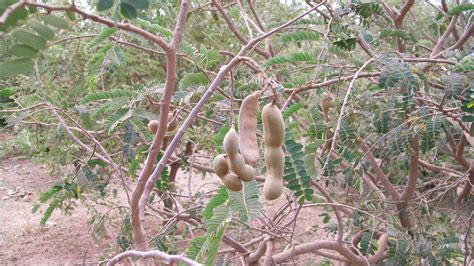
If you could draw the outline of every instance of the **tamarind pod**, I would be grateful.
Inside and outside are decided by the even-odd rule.
[[[277,198],[282,194],[283,188],[283,182],[282,178],[284,171],[284,161],[285,163],[284,153],[281,147],[267,147],[265,150],[265,161],[267,170],[267,174],[263,188],[264,195],[267,200],[273,200]]]
[[[333,99],[331,95],[327,93],[322,94],[323,98],[321,102],[321,104],[323,112],[323,117],[325,121],[329,121],[329,113],[330,109],[335,107],[334,102],[333,104]]]
[[[213,161],[213,168],[215,173],[222,179],[225,175],[229,173],[229,167],[225,154],[220,154],[216,156]]]
[[[225,151],[229,158],[229,159],[233,158],[234,155],[238,154],[239,148],[238,137],[239,139],[237,132],[236,132],[234,127],[231,127],[227,133],[226,134],[223,141],[223,147]]]
[[[284,138],[285,132],[285,127],[283,118],[281,113],[278,107],[274,103],[270,103],[265,105],[262,111],[262,118],[264,138],[264,142],[266,147],[278,147],[282,146]]]
[[[259,107],[259,100],[260,92],[257,91],[247,96],[243,101],[240,108],[239,113],[238,119],[239,135],[239,145],[240,151],[245,160],[246,163],[253,164],[259,159],[259,151],[256,132],[257,130],[257,118]]]
[[[262,117],[264,138],[265,152],[264,156],[267,170],[267,174],[263,188],[264,197],[268,200],[273,200],[278,198],[282,194],[283,188],[283,181],[282,177],[284,172],[284,153],[282,149],[285,131],[284,121],[281,113],[278,107],[274,103],[269,103],[262,109]]]
[[[236,155],[231,160],[229,157],[229,162],[230,168],[232,172],[239,176],[239,177],[242,181],[249,182],[255,179],[256,173],[255,169],[251,166],[245,163],[243,158],[242,155],[238,154]]]
[[[285,155],[282,149],[278,147],[278,148],[269,147],[265,149],[265,159],[266,167],[268,174],[275,178],[279,178],[280,179],[282,178],[284,173]]]
[[[245,164],[244,157],[240,154],[236,154],[232,156],[229,156],[229,160],[230,170],[234,173],[240,177],[240,179],[246,182],[249,182],[255,178],[255,170],[252,166]]]
[[[171,111],[168,115],[168,119],[167,120],[168,124],[167,129],[168,132],[172,131],[176,129],[178,124],[177,119]]]
[[[147,126],[149,131],[154,134],[156,134],[159,124],[159,121],[157,120],[150,120]]]
[[[222,179],[222,180],[224,184],[229,190],[234,191],[238,191],[242,190],[243,186],[238,176],[233,173],[227,173]]]
[[[265,199],[270,200],[274,200],[280,197],[283,191],[283,184],[282,179],[272,177],[270,175],[266,177],[263,188],[263,192]]]

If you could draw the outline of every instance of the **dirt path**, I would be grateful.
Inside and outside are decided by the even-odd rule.
[[[37,200],[39,192],[48,190],[55,181],[48,173],[46,166],[35,164],[28,160],[11,158],[0,158],[0,265],[10,264],[21,265],[58,265],[77,264],[96,265],[99,261],[99,257],[110,243],[115,243],[114,236],[103,238],[100,244],[95,244],[90,235],[87,222],[89,215],[86,208],[78,204],[70,216],[62,214],[58,209],[53,214],[44,227],[39,224],[46,206],[42,206],[36,214],[31,213],[33,203]],[[298,222],[293,230],[295,231],[295,243],[302,243],[313,240],[315,236],[326,238],[326,234],[323,229],[322,217],[319,216],[323,211],[319,209],[308,208],[301,210]],[[198,188],[215,189],[220,183],[217,177],[208,175],[204,180],[196,173],[192,178],[191,190],[194,194]],[[282,198],[276,201],[267,202],[262,199],[262,206],[271,217],[281,206],[285,200]],[[179,189],[188,194],[188,174],[183,174],[183,178],[178,179],[177,185]],[[322,260],[313,256],[304,256],[295,264],[300,265],[319,262]],[[156,230],[156,220],[148,216],[147,230],[151,232]],[[0,143],[7,141],[8,136],[0,134]],[[188,235],[182,240],[187,243],[190,239]],[[322,225],[315,228],[315,224]]]
[[[48,174],[45,165],[37,165],[26,160],[18,160],[10,158],[2,158],[0,162],[0,265],[11,264],[29,265],[33,264],[50,265],[78,264],[97,264],[98,256],[103,247],[94,244],[88,232],[87,219],[87,212],[85,208],[78,206],[71,216],[66,216],[57,211],[53,213],[46,226],[40,226],[39,222],[43,214],[44,208],[35,214],[31,213],[32,203],[37,200],[38,193],[48,189],[54,181]]]

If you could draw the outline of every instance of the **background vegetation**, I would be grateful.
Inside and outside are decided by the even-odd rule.
[[[472,185],[474,181],[473,141],[474,101],[474,58],[472,54],[473,14],[474,5],[466,1],[324,1],[186,1],[109,0],[89,1],[27,1],[1,0],[0,10],[0,117],[5,128],[16,135],[13,141],[2,145],[3,153],[10,151],[48,163],[51,173],[62,180],[41,195],[32,209],[45,208],[42,224],[57,210],[73,213],[76,202],[91,208],[89,220],[94,237],[101,238],[107,226],[117,228],[116,239],[101,259],[112,264],[125,257],[154,257],[161,260],[208,264],[301,263],[300,256],[310,265],[312,256],[324,257],[328,264],[340,261],[354,264],[407,265],[431,265],[468,264],[472,253]],[[222,140],[229,127],[230,102],[234,99],[237,112],[240,100],[257,89],[264,92],[261,104],[268,102],[275,90],[286,123],[285,150],[285,193],[276,213],[269,217],[260,191],[265,172],[263,159],[256,164],[260,176],[239,192],[228,191],[222,186],[215,190],[180,187],[174,183],[179,179],[211,178],[211,159],[222,151]],[[325,227],[327,239],[314,238],[296,239],[292,225],[300,221],[299,213],[302,208],[319,208],[324,224],[314,224],[315,228]],[[179,125],[176,131],[166,132],[168,112],[174,113]],[[150,218],[160,233],[152,235],[143,228],[143,220]],[[160,126],[155,136],[145,126],[152,119],[159,119]],[[185,232],[176,234],[169,233],[179,220],[186,222]],[[116,206],[111,199],[127,197],[129,206]],[[321,102],[330,98],[334,106],[326,114]],[[187,246],[176,246],[176,240],[190,239]],[[231,94],[231,73],[234,86]]]

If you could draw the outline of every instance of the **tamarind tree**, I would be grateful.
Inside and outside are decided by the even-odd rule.
[[[127,258],[157,263],[271,265],[285,263],[295,264],[342,263],[354,265],[435,265],[472,263],[472,188],[474,181],[473,135],[474,107],[473,5],[467,1],[349,1],[157,0],[94,0],[82,1],[0,0],[0,117],[16,136],[9,148],[48,163],[51,172],[62,180],[40,195],[32,210],[44,208],[43,225],[56,209],[71,211],[76,201],[90,209],[89,221],[94,238],[101,238],[113,226],[114,239],[100,261],[112,265]],[[294,230],[300,223],[311,223],[299,234]],[[115,203],[114,198],[122,196],[126,205]]]

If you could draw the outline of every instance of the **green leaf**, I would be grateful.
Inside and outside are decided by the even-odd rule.
[[[284,55],[279,55],[272,58],[264,62],[263,66],[267,66],[281,64],[287,63],[306,62],[313,62],[314,58],[313,54],[305,52],[298,52],[300,53],[295,53]]]
[[[29,21],[27,24],[30,28],[37,32],[40,36],[46,40],[52,40],[54,37],[54,33],[50,28],[45,25],[35,21]]]
[[[201,214],[205,220],[210,220],[213,215],[213,211],[216,207],[221,205],[225,203],[228,199],[229,198],[227,188],[226,190],[225,186],[220,186],[218,190],[217,189],[217,194],[212,197],[206,206],[203,210]]]
[[[474,72],[474,53],[464,57],[460,62],[456,64],[455,69],[455,71],[460,72]]]
[[[448,11],[447,14],[449,16],[451,16],[459,14],[464,11],[474,10],[474,4],[470,3],[472,4],[463,4],[456,6]]]
[[[468,115],[467,116],[463,116],[462,119],[463,122],[474,122],[474,116]]]
[[[304,107],[304,103],[300,102],[292,104],[285,109],[283,113],[283,118],[286,120],[292,115],[296,113],[299,110]]]
[[[137,9],[145,9],[149,7],[149,1],[147,0],[121,0],[121,3],[127,4],[132,6],[136,8]]]
[[[114,89],[114,90],[98,92],[91,93],[82,98],[80,101],[81,104],[86,104],[91,102],[95,102],[107,100],[112,100],[120,98],[129,98],[133,97],[136,93],[126,90]]]
[[[311,31],[306,31],[300,30],[302,31],[296,31],[285,34],[281,36],[281,40],[286,43],[291,41],[295,42],[306,41],[315,41],[319,40],[320,36],[319,33]]]
[[[108,52],[113,46],[112,42],[99,49],[95,54],[94,53],[86,64],[86,69],[90,72],[92,72],[99,68],[100,66],[103,62]]]
[[[110,9],[114,4],[114,0],[99,0],[96,7],[98,11],[104,11]]]
[[[0,63],[0,77],[6,77],[13,76],[19,74],[25,73],[32,70],[33,64],[32,60],[27,58],[15,58],[15,59],[8,61],[7,61]]]
[[[64,19],[60,17],[53,15],[46,15],[41,18],[45,23],[50,25],[59,29],[67,29],[69,26],[69,22]]]
[[[6,89],[1,89],[0,92],[0,97],[9,97],[15,94],[15,90],[11,88],[4,88]]]
[[[229,191],[229,195],[231,206],[239,211],[240,217],[241,222],[248,222],[257,216],[261,208],[261,206],[258,200],[259,191],[257,185],[257,183],[254,179],[250,182],[245,182],[242,190],[237,192],[233,191]]]
[[[30,58],[34,58],[38,55],[39,51],[28,46],[23,44],[16,44],[10,49],[10,53],[16,56],[21,57]]]
[[[125,3],[121,3],[120,6],[120,13],[124,18],[131,19],[135,19],[137,16],[137,11],[135,7],[133,5]]]
[[[104,123],[105,130],[109,132],[113,132],[116,127],[132,117],[133,111],[126,108],[124,109],[120,109],[115,112],[112,116],[107,117]]]
[[[86,48],[87,49],[91,49],[95,47],[100,44],[106,40],[115,33],[117,29],[115,28],[106,28],[93,39],[87,43]]]
[[[33,14],[37,12],[37,7],[35,6],[27,6],[28,11]]]
[[[46,48],[47,47],[46,40],[39,36],[35,34],[25,30],[20,29],[12,33],[12,34],[18,42],[20,42],[37,50],[41,50]]]
[[[74,21],[76,20],[76,16],[74,12],[68,11],[66,11],[66,15],[67,17],[70,21]]]
[[[450,75],[443,75],[441,78],[445,88],[445,95],[448,99],[459,98],[463,89],[463,78],[460,74],[454,73]]]
[[[193,238],[190,245],[186,251],[186,256],[191,259],[196,260],[198,260],[205,251],[205,245],[207,237],[207,235],[202,235],[204,236],[198,236]]]
[[[189,87],[206,86],[208,85],[208,80],[204,74],[202,73],[188,73],[180,80],[179,84],[179,88],[181,89],[185,89]]]
[[[218,230],[227,220],[229,218],[230,210],[229,206],[222,204],[224,205],[220,205],[213,209],[213,214],[212,218],[206,221],[206,225],[207,231],[208,233],[212,233]]]
[[[0,31],[2,31],[9,27],[17,25],[17,22],[24,19],[28,17],[28,12],[25,7],[19,7],[13,12],[9,15],[4,24],[4,25],[0,26]],[[17,2],[18,1],[7,1],[3,0],[1,1],[0,2],[0,14],[2,14],[8,6],[13,4]]]
[[[220,228],[217,231],[212,237],[207,240],[208,244],[207,243],[208,249],[208,257],[206,261],[206,265],[211,266],[212,266],[216,265],[215,260],[218,251],[220,246],[220,244],[224,235],[225,229],[225,225]]]
[[[386,29],[381,32],[379,36],[380,38],[391,37],[398,37],[404,40],[410,40],[412,39],[410,35],[406,32],[402,30],[394,30]]]

